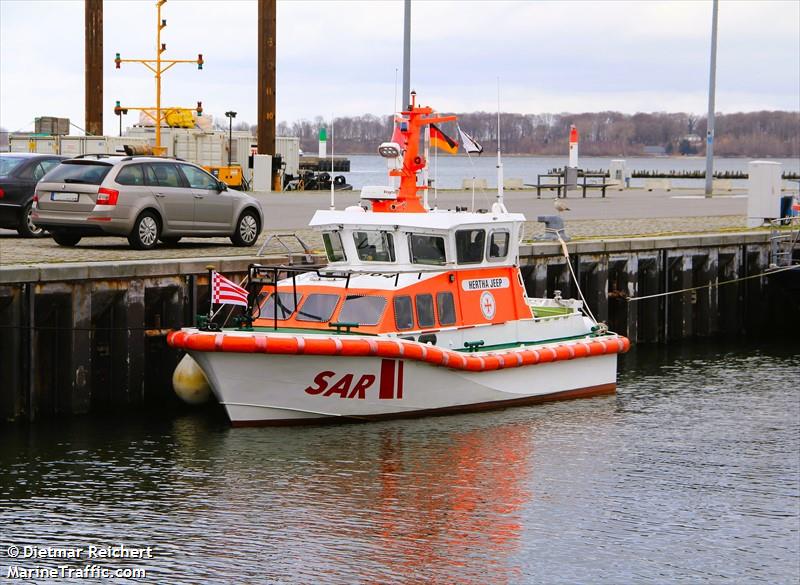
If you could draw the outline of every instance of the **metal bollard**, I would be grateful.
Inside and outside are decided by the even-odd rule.
[[[545,224],[545,233],[542,235],[535,238],[536,240],[559,241],[559,234],[564,241],[570,240],[565,231],[563,217],[556,215],[545,215],[543,216],[538,216],[537,221]]]

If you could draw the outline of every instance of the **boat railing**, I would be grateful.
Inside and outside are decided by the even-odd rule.
[[[328,265],[276,265],[268,266],[257,264],[249,264],[245,287],[248,292],[248,307],[246,313],[239,321],[246,327],[251,327],[254,320],[263,318],[272,319],[274,331],[278,329],[278,312],[280,301],[278,294],[278,283],[291,277],[291,283],[295,310],[298,301],[297,284],[296,279],[298,275],[312,272],[321,279],[345,280],[344,287],[345,291],[349,288],[352,276],[380,274],[382,276],[394,277],[396,288],[401,274],[418,274],[420,278],[426,272],[441,272],[441,270],[419,269],[405,269],[390,271],[363,270],[342,268],[333,268]],[[264,286],[272,287],[274,298],[272,316],[261,316],[261,293]]]
[[[793,265],[800,265],[800,216],[791,216],[770,221],[770,266],[775,268],[792,266]]]
[[[314,250],[296,233],[291,233],[283,234],[279,233],[268,236],[257,252],[256,256],[262,256],[264,252],[273,241],[278,245],[283,248],[291,261],[298,255],[302,256],[301,261],[312,265],[313,261]],[[287,243],[286,239],[295,241],[302,248],[303,252],[299,253],[292,249]]]

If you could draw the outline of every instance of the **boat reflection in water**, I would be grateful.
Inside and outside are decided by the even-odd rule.
[[[215,491],[210,510],[206,501],[195,511],[200,515],[219,517],[214,531],[206,534],[202,542],[191,543],[196,556],[219,557],[234,546],[269,561],[270,580],[311,582],[323,575],[334,582],[423,582],[500,583],[517,581],[522,573],[521,560],[529,554],[523,532],[530,534],[530,509],[535,498],[535,451],[539,426],[550,427],[553,412],[569,428],[604,427],[613,413],[615,398],[602,398],[480,415],[471,415],[359,425],[307,428],[236,429],[223,434],[214,442],[211,466],[204,470],[211,480],[203,489]],[[190,424],[175,433],[179,440],[178,458],[195,461],[202,439]],[[559,457],[584,459],[567,446],[559,444]],[[545,469],[554,463],[546,460]]]
[[[0,571],[8,565],[6,546],[152,545],[155,555],[146,564],[149,582],[176,583],[673,583],[795,583],[800,579],[797,505],[800,464],[798,365],[795,346],[723,348],[688,344],[661,350],[636,349],[623,360],[619,395],[472,414],[364,424],[231,430],[222,410],[173,419],[164,417],[87,418],[33,425],[0,425]],[[41,559],[43,565],[61,565],[62,559]]]

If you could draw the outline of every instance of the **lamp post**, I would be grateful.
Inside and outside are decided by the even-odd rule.
[[[122,116],[128,114],[128,110],[125,108],[121,108],[120,101],[116,101],[114,112],[119,118],[119,136],[122,137]]]
[[[232,120],[236,117],[237,113],[233,111],[226,111],[225,116],[229,118],[229,148],[228,163],[228,167],[232,166],[231,165],[232,147]]]
[[[717,38],[718,4],[718,0],[713,0],[712,17],[711,46],[709,83],[707,129],[706,158],[705,193],[706,197],[711,197],[713,189],[713,152],[715,133],[715,101]]]

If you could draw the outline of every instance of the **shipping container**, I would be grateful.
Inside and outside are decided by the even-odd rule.
[[[204,132],[198,129],[162,128],[162,146],[166,147],[168,156],[174,156],[204,166],[227,166],[230,135],[225,131]],[[249,180],[251,176],[249,169],[249,160],[257,144],[257,138],[246,131],[233,131],[232,136],[232,145],[231,162],[240,164],[243,169],[245,177]],[[285,172],[296,176],[299,168],[299,137],[276,137],[275,151],[282,156],[282,161],[286,163]],[[127,136],[147,140],[152,145],[155,140],[155,128],[137,125],[128,129]]]
[[[249,181],[251,166],[251,159],[252,155],[256,149],[256,141],[254,137],[250,136],[244,137],[234,137],[233,144],[233,151],[232,162],[239,164],[245,172],[244,175]]]
[[[59,151],[58,146],[59,141],[57,137],[21,136],[11,135],[9,139],[10,152],[30,152],[44,154],[58,154]]]
[[[36,134],[61,135],[65,135],[69,134],[70,124],[69,118],[63,118],[46,116],[35,118],[34,125]]]
[[[285,165],[284,170],[285,174],[297,176],[299,169],[299,138],[295,137],[276,137],[276,154],[280,154]]]
[[[60,138],[60,154],[67,156],[74,157],[82,155],[85,153],[84,145],[85,137],[81,136],[64,136]]]
[[[24,136],[15,136],[10,137],[11,152],[34,152],[42,154],[60,154],[73,157],[88,154],[124,154],[124,145],[144,146],[148,144],[147,140],[143,138],[126,137],[84,136],[40,137]]]

